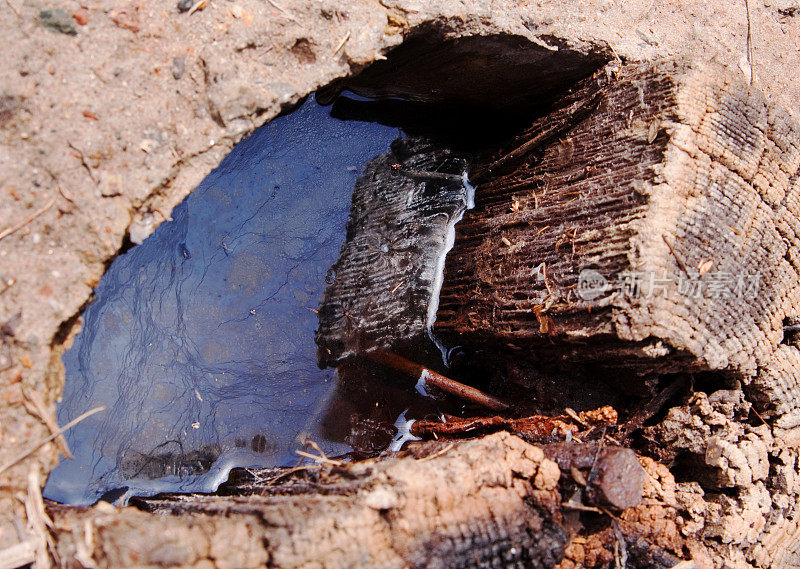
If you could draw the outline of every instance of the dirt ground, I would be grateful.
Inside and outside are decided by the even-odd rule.
[[[606,49],[624,59],[644,60],[679,54],[714,60],[753,79],[773,103],[785,106],[796,116],[800,110],[800,81],[795,74],[800,57],[800,3],[796,0],[751,0],[747,2],[625,0],[481,1],[434,0],[328,1],[210,0],[193,11],[180,12],[174,1],[2,0],[0,26],[4,39],[0,72],[0,272],[0,466],[50,434],[48,424],[64,381],[59,356],[80,325],[80,315],[103,271],[128,240],[139,243],[244,136],[276,115],[282,108],[336,78],[357,72],[417,31],[434,29],[452,36],[504,33],[522,36],[542,46],[562,39],[579,52]],[[57,463],[57,446],[50,444],[0,474],[0,549],[23,540],[26,529],[13,521],[26,518],[22,499],[32,471],[42,477]],[[748,63],[748,7],[750,28],[752,69]]]

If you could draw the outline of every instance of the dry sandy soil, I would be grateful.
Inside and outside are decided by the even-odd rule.
[[[64,381],[59,356],[80,325],[80,314],[106,267],[129,238],[136,243],[148,235],[241,138],[276,115],[284,107],[332,80],[355,73],[422,29],[452,36],[505,33],[521,36],[540,46],[563,40],[573,51],[641,61],[679,54],[714,60],[750,78],[748,59],[748,15],[745,2],[632,0],[476,1],[441,0],[311,1],[212,0],[192,13],[178,11],[175,1],[3,0],[0,4],[0,27],[4,38],[0,68],[0,304],[0,465],[50,434],[47,426]],[[795,0],[749,0],[753,80],[773,103],[800,112],[800,4]],[[26,517],[18,494],[25,491],[30,470],[44,475],[57,462],[57,447],[51,443],[0,475],[0,549],[21,540],[25,530],[12,522]]]

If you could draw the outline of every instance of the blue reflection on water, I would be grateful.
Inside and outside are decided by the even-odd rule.
[[[400,130],[375,123],[339,120],[310,99],[293,113],[277,118],[240,143],[172,213],[173,220],[162,224],[145,242],[116,259],[96,289],[97,300],[84,313],[83,328],[65,357],[66,383],[57,418],[62,425],[100,404],[107,408],[79,424],[65,436],[76,459],[63,461],[51,474],[44,493],[50,499],[73,504],[90,504],[109,491],[128,486],[128,495],[151,495],[159,492],[213,491],[233,466],[273,466],[294,463],[298,438],[307,432],[329,452],[346,451],[346,446],[325,439],[320,429],[320,415],[335,384],[336,370],[318,368],[314,338],[317,322],[316,310],[326,284],[327,272],[337,258],[344,238],[353,187],[366,162],[387,150]]]

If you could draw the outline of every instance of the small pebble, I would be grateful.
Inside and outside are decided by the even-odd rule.
[[[73,18],[78,25],[83,26],[87,24],[89,20],[89,15],[87,11],[83,9],[79,9],[72,14]]]
[[[180,56],[182,57],[173,58],[172,65],[172,75],[175,80],[179,80],[183,75],[185,71],[185,56]]]
[[[50,9],[44,9],[40,11],[40,22],[42,26],[55,32],[70,35],[77,35],[77,31],[69,14],[63,10],[55,8]]]
[[[194,3],[194,0],[178,0],[177,4],[177,8],[179,12],[185,12],[189,10],[193,7]]]

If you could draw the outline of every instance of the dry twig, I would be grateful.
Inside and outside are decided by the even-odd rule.
[[[615,567],[618,569],[624,569],[627,567],[628,555],[626,541],[619,524],[616,518],[613,518],[611,523],[616,539],[614,551],[615,555]]]
[[[56,196],[53,196],[44,206],[19,223],[0,232],[0,241],[19,230],[47,211],[51,207],[53,206],[56,200]]]
[[[64,189],[60,183],[57,183],[57,187],[60,194],[64,199],[71,203],[74,203],[74,197]]]
[[[439,457],[443,455],[453,448],[455,447],[454,443],[451,443],[446,446],[435,453],[425,457],[418,460],[418,462],[423,462],[432,460]]]
[[[4,293],[12,287],[17,282],[15,278],[10,278],[4,282],[0,282],[0,294]]]
[[[193,7],[189,10],[188,15],[192,15],[195,12],[205,7],[207,0],[199,0],[192,6]]]
[[[10,0],[5,0],[10,9],[13,11],[18,18],[23,19],[23,17],[21,13],[14,3]]]
[[[663,240],[667,246],[681,269],[686,275],[687,277],[691,276],[686,265],[681,258],[677,253],[670,242],[665,235],[661,235]]]
[[[753,86],[754,80],[754,67],[752,47],[751,21],[749,5],[749,0],[745,0],[747,23],[746,46],[748,66],[749,66],[749,84]]]
[[[36,540],[32,539],[27,540],[16,544],[0,551],[0,569],[16,569],[33,564],[36,560],[37,547],[36,546]]]
[[[578,415],[572,408],[566,407],[564,411],[566,415],[567,415],[579,424],[587,428],[592,427]]]
[[[95,184],[100,183],[96,177],[92,168],[86,159],[84,152],[69,141],[67,145],[77,153],[82,165],[87,171],[90,178]]]
[[[57,432],[52,434],[41,441],[34,446],[0,467],[0,474],[27,458],[48,443],[82,421],[98,412],[105,410],[105,406],[100,406],[84,413],[79,416],[60,428]]]
[[[281,480],[297,472],[306,471],[312,468],[318,467],[315,465],[303,465],[291,468],[266,482],[265,486],[271,486],[276,484]]]
[[[315,461],[315,462],[328,464],[334,466],[340,466],[344,464],[344,462],[327,458],[323,455],[319,456],[299,450],[295,450],[295,453],[302,457],[311,459]]]
[[[294,16],[285,8],[273,0],[267,0],[269,4],[280,11],[287,19],[291,21],[300,24]]]
[[[40,393],[36,389],[23,391],[24,398],[23,402],[26,409],[29,413],[39,418],[47,427],[51,434],[57,434],[56,438],[54,439],[60,453],[69,460],[74,458],[69,449],[65,439],[63,433],[59,433],[59,427],[55,418],[49,411]]]
[[[339,51],[343,50],[342,49],[350,38],[351,37],[351,33],[349,30],[347,33],[340,42],[337,46],[333,52],[333,55],[336,55]]]
[[[48,547],[53,551],[55,548],[47,528],[53,527],[53,523],[46,514],[41,493],[41,484],[37,467],[32,466],[28,474],[28,482],[27,495],[24,501],[29,530],[34,534],[36,546],[35,565],[36,569],[48,569],[52,566],[50,557],[48,553]]]
[[[472,387],[451,379],[391,352],[385,350],[378,349],[369,351],[364,354],[367,358],[417,378],[427,384],[464,399],[496,411],[507,411],[511,407],[508,403]]]

